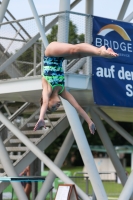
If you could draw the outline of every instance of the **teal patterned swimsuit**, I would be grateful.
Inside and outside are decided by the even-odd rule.
[[[62,57],[48,57],[44,56],[44,62],[42,76],[47,80],[50,85],[51,85],[52,89],[54,89],[54,87],[58,86],[62,86],[62,90],[58,93],[60,94],[64,89],[65,82],[64,77],[64,72],[62,66],[62,65],[64,58]]]

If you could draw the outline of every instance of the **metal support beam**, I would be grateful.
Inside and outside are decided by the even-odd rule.
[[[54,18],[45,28],[45,32],[46,32],[53,26],[58,22],[58,16]],[[70,9],[72,9],[82,0],[76,0],[70,5]]]
[[[129,4],[130,2],[130,0],[124,0],[123,3],[123,4],[120,11],[118,16],[117,19],[118,20],[122,20],[123,19],[126,12]]]
[[[88,17],[87,15],[85,18],[85,42],[91,44],[92,42],[92,17],[90,16]],[[88,75],[92,73],[92,57],[88,56],[86,59],[87,63],[86,61],[86,66],[84,67],[84,71],[86,75]],[[92,15],[93,15],[93,7],[94,1],[92,0],[86,0],[85,11],[85,13],[89,15],[89,14]]]
[[[59,9],[59,11],[64,11],[64,13],[60,14],[59,13],[58,20],[58,30],[57,41],[61,42],[68,43],[69,25],[69,13],[65,13],[66,9],[68,11],[70,11],[70,0],[60,0]],[[66,59],[63,63],[63,65],[64,73],[66,71],[67,61]]]
[[[102,183],[96,167],[91,151],[86,137],[82,126],[77,113],[76,111],[66,100],[62,99],[62,102],[69,121],[71,127],[76,141],[82,158],[86,169],[88,174],[93,188],[97,198],[97,200],[107,200],[107,197]]]
[[[34,47],[34,74],[33,72],[34,76],[36,75],[36,71],[37,57],[37,44],[35,42]]]
[[[45,48],[43,42],[41,42],[41,75],[43,72],[43,66],[44,58],[44,54]],[[45,33],[46,31],[45,26],[46,28],[45,23],[46,20],[44,15],[42,19],[42,25]]]
[[[37,147],[22,133],[21,132],[18,128],[13,125],[0,111],[0,121],[4,124],[5,124],[8,129],[12,131],[12,133],[26,145],[36,156],[46,164],[46,166],[53,171],[53,173],[66,183],[70,184],[74,184],[74,182],[63,173],[49,158]],[[78,193],[78,194],[81,198],[85,200],[89,200],[88,196],[77,186],[76,185],[76,189]],[[103,200],[103,198],[99,199],[97,200]],[[105,198],[104,200],[106,200]],[[97,180],[96,181],[97,183]]]
[[[86,58],[82,58],[72,66],[67,72],[72,73],[74,73],[80,69],[86,62]]]
[[[129,200],[133,192],[133,171],[132,171],[129,177],[128,178],[128,179],[118,199],[119,200]]]
[[[75,2],[74,0],[70,6],[70,10],[74,8],[77,4],[81,2],[83,0],[75,0]]]
[[[130,143],[133,145],[133,137],[125,130],[117,123],[114,121],[105,113],[99,108],[95,107],[93,107],[93,109],[95,112],[96,113],[100,116],[102,117],[100,118],[103,118],[109,125],[110,123],[110,127],[111,126],[122,136]]]
[[[3,20],[8,6],[10,0],[3,0],[0,8],[0,22],[1,24]]]
[[[9,117],[10,115],[11,117],[11,114],[7,106],[5,104],[4,107]]]
[[[132,12],[122,21],[129,22],[133,19],[133,12]]]
[[[91,116],[97,128],[97,130],[102,141],[112,162],[121,181],[123,185],[124,185],[127,179],[125,171],[121,164],[121,163],[117,155],[112,143],[111,142],[111,141],[103,124],[99,116],[94,112],[93,108],[91,108],[90,111]]]
[[[14,168],[9,157],[4,145],[3,144],[1,137],[0,138],[0,159],[5,171],[9,177],[16,177],[18,176],[14,169]],[[12,185],[17,196],[19,200],[28,200],[26,195],[20,182],[16,183],[15,182],[11,182]]]
[[[14,113],[8,118],[11,122],[12,121],[20,114],[31,104],[27,102],[25,103]],[[1,125],[0,126],[0,133],[5,127],[5,125],[3,124]]]
[[[89,14],[93,15],[93,12],[94,8],[93,10],[94,6],[94,0],[86,0],[85,10],[86,14]]]
[[[133,151],[131,154],[131,171],[133,171]]]
[[[46,48],[48,44],[48,41],[44,31],[43,27],[41,23],[38,15],[36,9],[34,5],[33,0],[28,0],[30,7],[32,11],[34,17],[39,31],[42,38],[43,43],[45,47]]]
[[[30,165],[30,177],[31,175],[36,177],[37,176],[41,176],[41,162],[37,157]],[[35,199],[38,193],[38,183],[36,182],[32,182],[32,200],[36,200]]]
[[[94,192],[92,194],[92,200],[97,200]]]
[[[69,13],[61,13],[63,14],[59,14],[58,21],[59,24],[58,29],[58,37],[57,39],[58,41],[67,43],[68,41],[69,25]],[[59,11],[66,11],[66,10],[70,11],[70,0],[60,0]]]

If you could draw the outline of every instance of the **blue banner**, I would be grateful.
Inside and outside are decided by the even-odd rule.
[[[92,57],[92,82],[94,101],[97,105],[112,106],[133,107],[133,24],[99,17],[93,17],[93,45],[97,47],[106,46],[106,48],[110,47],[117,53],[119,54],[119,57],[111,59],[104,58],[98,57]]]

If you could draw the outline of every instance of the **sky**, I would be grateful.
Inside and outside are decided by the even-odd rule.
[[[94,15],[97,16],[114,19],[117,19],[119,12],[124,0],[94,0]],[[29,1],[27,0],[10,0],[8,7],[9,11],[13,14],[16,19],[20,19],[30,17],[34,16],[33,15],[29,5]],[[33,0],[34,3],[37,11],[39,15],[48,13],[57,12],[59,11],[59,4],[60,0]],[[85,13],[85,0],[82,0],[72,11],[83,13]],[[129,15],[133,10],[133,0],[130,0],[130,2],[129,6],[125,15],[125,17]],[[73,0],[70,1],[73,2]]]

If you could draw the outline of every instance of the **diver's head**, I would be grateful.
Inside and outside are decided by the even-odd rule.
[[[51,112],[55,112],[59,107],[61,104],[61,102],[59,96],[55,97],[57,98],[50,98],[48,104],[47,110]],[[43,103],[43,97],[41,97],[40,104],[41,102],[41,107]]]
[[[58,99],[50,99],[48,105],[48,109],[47,107],[48,111],[53,112],[54,112],[58,109],[61,104],[61,103],[60,99],[56,98]]]

